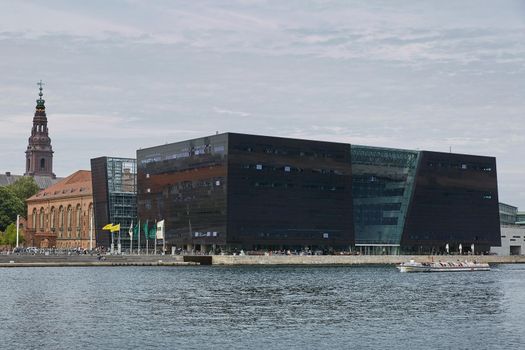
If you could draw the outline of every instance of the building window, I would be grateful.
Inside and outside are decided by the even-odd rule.
[[[71,206],[68,206],[67,213],[67,224],[68,238],[72,237],[71,236],[72,224],[72,210]]]
[[[45,160],[43,157],[40,161],[40,170],[43,170],[41,171],[45,170]]]
[[[59,209],[59,237],[63,237],[64,225],[64,208],[61,206]]]
[[[32,219],[32,227],[35,231],[37,229],[36,224],[37,226],[37,212],[36,207],[34,210],[33,208]]]
[[[76,224],[77,238],[80,238],[80,233],[82,224],[81,219],[82,221],[82,216],[81,206],[79,205],[77,205],[76,212]]]
[[[263,168],[264,167],[260,164],[257,164],[256,166],[256,170],[262,170]]]
[[[55,231],[55,229],[56,211],[54,207],[51,208],[50,219],[50,228],[53,233]]]
[[[40,209],[39,220],[39,227],[40,231],[44,231],[44,208],[42,208]]]

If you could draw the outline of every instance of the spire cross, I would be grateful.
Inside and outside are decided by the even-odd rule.
[[[37,81],[37,85],[39,85],[39,91],[40,89],[39,95],[41,99],[43,95],[42,92],[43,89],[42,86],[45,85],[42,81],[41,79],[38,83]]]

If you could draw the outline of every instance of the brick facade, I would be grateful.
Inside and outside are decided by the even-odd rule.
[[[64,249],[79,248],[90,249],[90,235],[93,212],[93,203],[91,179],[91,172],[80,170],[47,189],[40,192],[27,200],[28,210],[28,215],[25,246],[33,246],[41,248],[54,247]],[[95,247],[94,234],[93,232],[93,247]]]

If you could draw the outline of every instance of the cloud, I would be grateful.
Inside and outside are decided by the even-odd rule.
[[[234,116],[247,117],[251,115],[252,114],[240,111],[236,111],[214,107],[213,110],[215,113],[220,114],[230,115]]]
[[[264,134],[399,148],[447,151],[451,145],[455,152],[497,155],[502,199],[525,207],[525,196],[520,195],[518,175],[507,174],[525,173],[525,167],[516,163],[516,150],[525,148],[525,140],[519,129],[525,109],[522,96],[525,89],[525,27],[523,6],[519,2],[465,1],[448,4],[414,1],[395,3],[374,0],[349,3],[344,1],[181,1],[159,2],[130,0],[110,2],[7,2],[0,13],[0,42],[2,49],[0,93],[0,125],[4,167],[9,171],[24,166],[24,152],[27,144],[37,90],[34,84],[40,78],[46,82],[45,93],[57,173],[64,174],[88,167],[90,157],[107,153],[133,155],[137,148],[212,134],[217,130]]]

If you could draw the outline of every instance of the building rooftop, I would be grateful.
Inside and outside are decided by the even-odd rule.
[[[40,189],[44,189],[58,182],[64,178],[53,178],[49,176],[40,176],[36,175],[32,176],[35,181]],[[6,174],[0,174],[0,186],[7,186],[12,184],[24,176],[25,175],[14,175],[9,172],[4,173]]]
[[[26,201],[33,201],[54,199],[81,195],[83,196],[92,195],[92,191],[91,172],[86,170],[79,170],[46,189],[39,192]]]

